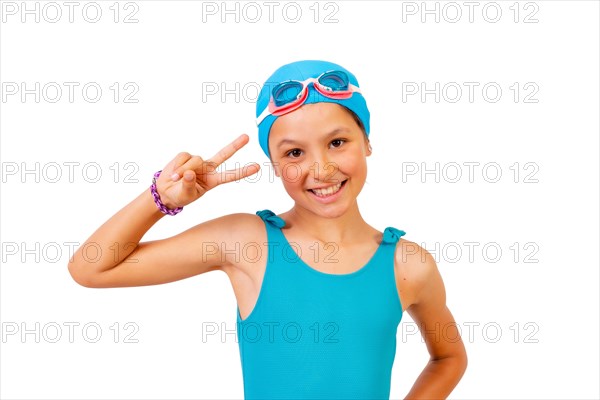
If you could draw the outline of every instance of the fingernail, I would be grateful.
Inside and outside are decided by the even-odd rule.
[[[179,178],[179,174],[175,173],[171,176],[171,178],[173,181],[177,181]]]

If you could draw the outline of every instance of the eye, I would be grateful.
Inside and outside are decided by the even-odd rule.
[[[289,157],[291,156],[289,155],[293,153],[297,155],[298,156],[300,155],[297,153],[302,151],[299,149],[293,149],[289,151],[286,154],[287,157]],[[290,158],[299,158],[295,156],[294,156],[292,157]]]
[[[342,143],[346,142],[346,140],[344,139],[335,139],[330,143],[335,143],[339,142],[339,145],[334,145],[335,148],[340,147]]]
[[[302,151],[300,149],[296,148],[285,153],[286,156],[292,158],[299,158],[299,155],[300,157]],[[347,141],[344,139],[335,139],[331,141],[331,144],[335,144],[332,147],[337,148],[341,147],[342,143],[344,143]]]

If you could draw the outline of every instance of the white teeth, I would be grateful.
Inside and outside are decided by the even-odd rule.
[[[337,192],[341,187],[342,183],[337,184],[324,189],[313,189],[312,191],[318,196],[322,197],[331,195]]]

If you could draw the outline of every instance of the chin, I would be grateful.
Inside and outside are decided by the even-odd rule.
[[[297,202],[296,204],[310,211],[315,214],[325,218],[337,218],[342,216],[350,209],[350,205],[345,202],[336,204],[325,205],[321,205],[308,202]]]

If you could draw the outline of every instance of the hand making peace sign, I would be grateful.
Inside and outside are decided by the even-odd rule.
[[[242,179],[254,174],[260,170],[260,166],[256,163],[233,170],[229,170],[220,172],[216,171],[217,167],[248,143],[249,139],[248,135],[242,134],[210,159],[204,160],[199,156],[193,156],[186,152],[179,153],[174,159],[165,166],[156,182],[157,190],[163,203],[169,208],[173,209],[188,205],[202,196],[208,191],[221,184]]]

